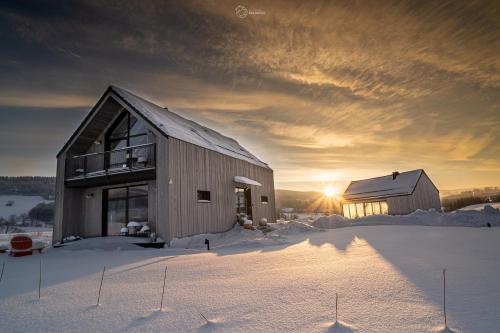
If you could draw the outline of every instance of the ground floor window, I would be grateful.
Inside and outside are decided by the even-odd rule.
[[[107,210],[105,227],[106,235],[110,236],[122,234],[121,230],[126,227],[131,222],[136,222],[142,225],[148,225],[148,185],[141,185],[139,186],[135,186],[115,188],[106,190],[105,198],[106,202]]]
[[[388,214],[388,205],[386,201],[375,201],[377,202],[353,203],[347,204],[343,204],[343,213],[344,217],[349,218],[356,218],[360,217],[373,215]]]

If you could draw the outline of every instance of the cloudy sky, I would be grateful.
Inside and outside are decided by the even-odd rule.
[[[441,190],[500,184],[500,2],[472,1],[306,1],[174,1],[12,1],[0,4],[0,175],[55,175],[55,154],[110,83],[118,85],[233,137],[273,167],[277,189],[318,190],[329,184],[344,186],[349,180],[387,174],[394,170],[424,168]],[[248,15],[240,19],[234,10],[239,4],[246,7]]]

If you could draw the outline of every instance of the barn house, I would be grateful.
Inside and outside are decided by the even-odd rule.
[[[432,208],[441,211],[441,206],[440,199],[438,190],[427,175],[424,170],[419,169],[400,173],[395,171],[390,175],[368,179],[353,181],[348,186],[343,195],[342,205],[343,215],[348,218],[354,218],[378,214],[401,215],[408,214],[418,209],[428,210]]]
[[[275,222],[275,205],[273,171],[270,167],[232,139],[115,86],[110,86],[57,155],[54,243],[69,235],[79,235],[85,237],[154,233],[168,243],[172,239],[196,234],[227,231],[235,224],[237,215],[246,214],[255,224],[264,218],[269,222]]]

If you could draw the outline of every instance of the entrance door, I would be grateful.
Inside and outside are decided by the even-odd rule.
[[[253,218],[252,217],[252,206],[251,193],[251,189],[247,187],[243,188],[241,187],[237,187],[235,188],[236,200],[236,210],[237,214],[241,214],[242,213],[246,214],[249,219]]]
[[[137,222],[143,225],[148,225],[148,185],[141,185],[139,186],[123,187],[104,190],[103,197],[103,223],[102,232],[103,236],[121,235],[121,228],[126,227],[129,222]]]

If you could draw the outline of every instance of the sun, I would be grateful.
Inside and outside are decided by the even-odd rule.
[[[331,186],[326,186],[323,191],[325,196],[327,197],[331,197],[335,196],[339,193],[338,188]]]

